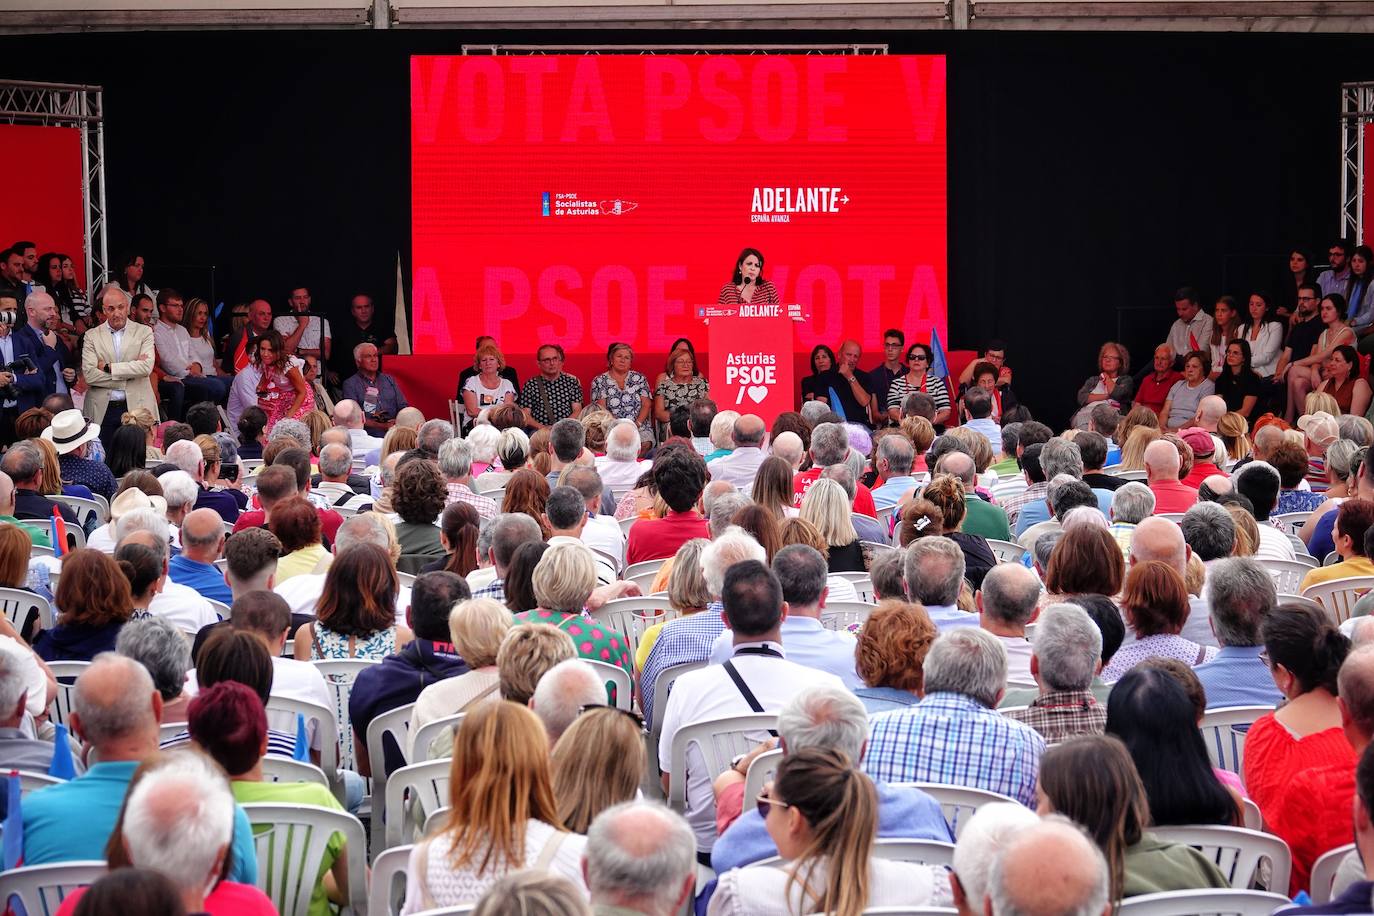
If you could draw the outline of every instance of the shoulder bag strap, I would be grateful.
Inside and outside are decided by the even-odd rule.
[[[481,701],[485,699],[493,693],[499,686],[499,681],[492,684],[474,696],[456,712],[465,712],[472,708]]]
[[[732,660],[727,660],[723,665],[725,670],[752,711],[756,713],[764,713],[765,711],[734,665]],[[777,731],[770,729],[769,734],[774,737],[778,736]]]
[[[535,862],[531,867],[535,871],[544,872],[548,871],[558,850],[561,846],[564,840],[569,834],[563,831],[555,831],[544,844]]]

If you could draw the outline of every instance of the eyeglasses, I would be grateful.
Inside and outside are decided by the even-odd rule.
[[[1330,258],[1336,258],[1343,257],[1345,253],[1343,250],[1338,249],[1327,252]]]
[[[920,361],[921,362],[928,362],[929,358],[922,354],[917,354],[909,357],[909,361],[914,362]]]
[[[1317,297],[1308,295],[1308,296],[1300,295],[1297,297],[1299,301],[1317,301]]]
[[[885,342],[884,347],[886,349],[900,349],[902,343],[898,342]]]
[[[769,797],[765,789],[765,792],[756,797],[756,805],[760,817],[766,820],[770,806],[776,806],[785,809],[790,808],[791,805],[783,801]]]
[[[1259,654],[1259,658],[1266,667],[1272,668],[1271,659],[1266,649]]]
[[[586,704],[579,707],[578,711],[579,715],[591,710],[602,709],[608,709],[630,718],[635,723],[638,728],[643,729],[644,723],[642,716],[637,713],[614,706],[606,704]]]

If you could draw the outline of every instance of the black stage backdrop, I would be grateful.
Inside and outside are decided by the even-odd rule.
[[[148,281],[208,295],[227,302],[263,294],[281,308],[291,284],[309,284],[318,307],[342,311],[353,289],[373,291],[383,314],[392,300],[397,251],[409,263],[408,55],[457,52],[463,43],[887,42],[894,53],[937,52],[949,54],[950,342],[953,348],[972,348],[993,335],[1009,340],[1019,396],[1052,425],[1066,421],[1077,385],[1094,370],[1098,344],[1121,335],[1138,367],[1172,322],[1171,290],[1186,283],[1199,287],[1208,308],[1217,295],[1276,285],[1292,245],[1307,246],[1320,261],[1337,228],[1339,185],[1339,83],[1374,77],[1367,36],[965,32],[664,32],[262,31],[10,36],[0,73],[5,78],[97,83],[105,87],[110,256],[135,246],[149,261]]]

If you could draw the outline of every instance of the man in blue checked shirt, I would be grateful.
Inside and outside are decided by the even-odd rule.
[[[931,647],[924,664],[925,697],[916,705],[874,716],[863,766],[876,783],[930,782],[983,789],[1006,795],[1033,807],[1039,762],[1046,745],[1042,737],[1029,727],[1001,715],[995,710],[1006,689],[1006,651],[994,636],[976,627],[961,627],[943,632]]]

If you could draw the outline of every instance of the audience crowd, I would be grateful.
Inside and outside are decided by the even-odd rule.
[[[1069,427],[1056,434],[1014,397],[1007,345],[993,340],[959,378],[938,377],[931,348],[887,330],[882,364],[864,373],[858,343],[816,348],[800,408],[773,421],[718,408],[685,338],[652,380],[619,343],[588,390],[563,370],[563,350],[548,343],[523,386],[493,338],[479,339],[452,418],[425,418],[379,364],[396,347],[362,294],[334,327],[297,287],[280,317],[264,299],[234,309],[220,338],[204,301],[144,285],[141,256],[88,303],[62,271],[69,260],[22,242],[0,255],[0,309],[20,307],[21,324],[0,327],[3,455],[0,459],[0,766],[54,783],[4,797],[6,866],[105,861],[58,912],[295,913],[296,897],[274,877],[285,810],[326,818],[327,843],[292,842],[313,916],[360,904],[370,878],[403,913],[470,904],[478,914],[859,914],[869,907],[947,907],[966,914],[1105,914],[1138,895],[1260,886],[1294,900],[1293,913],[1371,913],[1374,867],[1374,479],[1362,338],[1374,324],[1368,248],[1332,245],[1330,271],[1296,283],[1286,318],[1260,293],[1204,311],[1190,288],[1175,294],[1177,320],[1147,367],[1133,375],[1125,347],[1104,343]],[[1223,855],[1176,839],[1178,827],[1262,830],[1282,840],[1292,860],[1233,875]],[[435,760],[396,807],[386,781]],[[976,813],[954,813],[950,789],[980,790]],[[405,864],[372,871],[379,852],[400,844]]]

